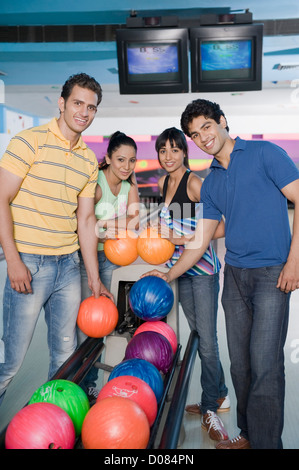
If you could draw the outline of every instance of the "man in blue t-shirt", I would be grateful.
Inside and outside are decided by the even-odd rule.
[[[290,293],[299,287],[299,171],[283,149],[269,142],[234,140],[229,136],[229,130],[225,116],[219,105],[206,100],[199,99],[190,103],[182,114],[181,121],[182,130],[205,152],[214,157],[209,174],[202,185],[201,200],[203,204],[203,224],[198,224],[196,231],[203,230],[202,237],[196,235],[175,265],[165,274],[155,270],[146,274],[155,274],[170,282],[183,274],[202,256],[212,238],[221,217],[225,216],[225,237],[226,249],[223,292],[222,301],[225,313],[228,344],[231,363],[231,373],[237,399],[237,417],[240,434],[235,438],[218,443],[216,447],[220,449],[271,448],[282,448],[281,436],[283,427],[285,382],[283,349],[287,332]],[[295,208],[294,216],[293,239],[290,231],[287,206],[287,200],[293,201]]]

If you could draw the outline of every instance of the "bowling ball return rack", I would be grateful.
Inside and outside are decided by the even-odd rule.
[[[156,418],[151,428],[150,437],[148,444],[147,449],[176,449],[180,438],[185,405],[192,375],[193,367],[197,351],[199,338],[196,331],[191,331],[182,361],[179,360],[181,349],[180,343],[174,356],[172,367],[164,377],[164,391],[160,402],[158,406],[158,410]],[[94,338],[87,338],[80,346],[60,368],[51,380],[65,379],[80,384],[90,369],[97,361],[105,346],[102,339]],[[5,449],[5,439],[6,427],[0,435],[0,449]],[[76,442],[75,448],[79,449],[82,446],[80,436]],[[108,371],[113,370],[108,366],[102,363],[103,368]],[[169,403],[167,403],[171,389],[173,390]],[[166,413],[166,405],[168,409]]]
[[[182,361],[179,361],[182,346],[179,344],[173,360],[172,366],[164,378],[164,391],[160,402],[158,406],[158,410],[156,418],[151,428],[150,437],[148,444],[147,449],[176,449],[178,445],[181,434],[181,430],[185,407],[195,359],[197,351],[199,338],[196,331],[191,331]],[[100,338],[87,338],[80,346],[60,368],[51,380],[65,379],[80,384],[90,369],[96,362],[105,347],[103,340]],[[5,439],[6,427],[0,435],[0,449],[5,449]],[[168,405],[168,410],[166,414],[164,413],[171,388],[173,389],[172,395]],[[74,447],[80,449],[81,445],[81,440],[79,436]],[[102,364],[106,371],[112,370],[109,366]],[[175,378],[177,368],[177,378]]]
[[[130,289],[143,273],[149,270],[149,265],[137,264],[116,269],[113,273],[111,287],[111,291],[114,296],[119,314],[119,320],[114,332],[104,338],[93,338],[87,337],[50,380],[56,380],[60,379],[69,380],[79,385],[93,366],[103,371],[103,385],[107,382],[109,375],[113,368],[124,359],[126,345],[138,327],[143,321],[134,315],[129,304],[128,297]],[[151,428],[147,449],[176,449],[184,439],[183,416],[198,346],[199,338],[196,331],[191,331],[188,340],[183,357],[181,360],[182,348],[179,339],[179,323],[177,285],[176,281],[170,284],[174,292],[174,305],[171,311],[164,319],[174,330],[177,336],[178,344],[170,370],[163,376],[163,394],[158,406],[157,416]],[[5,428],[0,435],[0,449],[5,449]],[[82,448],[81,438],[77,437],[75,449]],[[158,269],[163,270],[159,265]]]

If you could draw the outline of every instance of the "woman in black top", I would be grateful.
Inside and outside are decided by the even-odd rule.
[[[196,330],[199,335],[199,347],[198,351],[201,362],[201,378],[202,392],[201,403],[186,406],[186,411],[190,413],[202,414],[202,426],[213,440],[220,440],[228,438],[222,422],[215,413],[219,411],[226,411],[230,408],[228,393],[219,356],[217,334],[216,330],[218,303],[220,263],[216,254],[210,245],[204,256],[188,271],[178,279],[179,293],[179,299],[190,328]],[[167,238],[176,245],[174,254],[166,266],[171,267],[181,255],[186,245],[193,235],[200,213],[200,193],[202,182],[200,178],[189,169],[187,141],[183,133],[174,127],[166,130],[157,138],[156,149],[161,167],[167,171],[167,175],[161,177],[158,184],[164,205],[160,214],[161,230],[162,236]],[[224,226],[223,222],[219,224],[215,238],[224,235]]]

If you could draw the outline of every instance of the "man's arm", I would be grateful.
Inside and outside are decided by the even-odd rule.
[[[277,286],[281,290],[285,292],[290,292],[298,288],[299,288],[299,178],[283,188],[282,192],[287,198],[289,200],[294,203],[294,208],[293,231],[292,240],[288,257],[287,261],[283,269],[280,274],[278,281]]]
[[[204,219],[200,219],[197,224],[194,236],[188,243],[181,256],[172,268],[167,273],[163,273],[157,270],[153,270],[144,274],[142,277],[150,275],[155,275],[162,278],[168,282],[170,282],[179,277],[195,265],[197,261],[201,258],[207,249],[212,239],[219,222],[218,220]]]
[[[85,266],[87,272],[89,289],[91,289],[92,293],[96,298],[103,294],[107,296],[113,300],[113,296],[105,287],[102,283],[99,276],[99,271],[97,251],[98,242],[99,242],[95,232],[96,220],[94,208],[94,198],[82,197],[78,197],[77,219],[78,221],[78,234],[80,247]]]
[[[29,270],[22,261],[14,241],[12,213],[11,214],[10,204],[18,192],[22,183],[22,178],[2,168],[0,168],[0,240],[7,264],[7,271],[9,279],[10,279],[11,287],[20,293],[32,293],[31,284],[31,275]]]

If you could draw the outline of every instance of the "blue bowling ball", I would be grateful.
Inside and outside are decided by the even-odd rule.
[[[158,404],[162,398],[164,387],[163,380],[161,375],[156,367],[152,364],[144,359],[135,358],[125,360],[113,368],[109,376],[108,381],[112,380],[113,378],[126,375],[133,376],[145,381],[149,385],[153,391],[156,397]]]
[[[174,297],[173,290],[167,282],[156,276],[147,276],[140,279],[134,283],[129,293],[129,303],[131,308],[135,315],[145,321],[157,321],[165,317],[171,311],[174,301]]]

